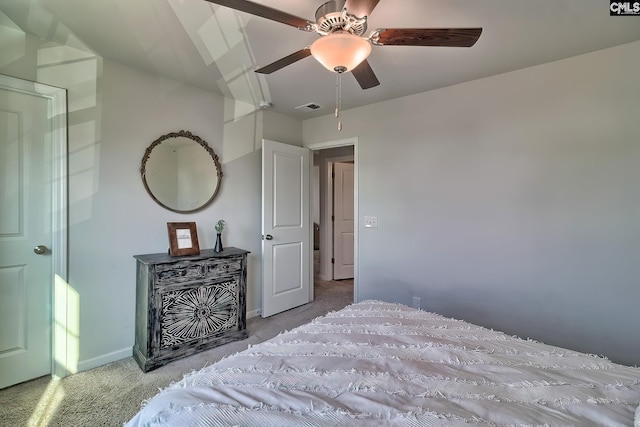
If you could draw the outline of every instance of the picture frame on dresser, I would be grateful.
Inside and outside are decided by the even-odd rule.
[[[167,226],[169,241],[169,255],[172,256],[198,255],[200,252],[196,224],[195,222],[168,222]]]

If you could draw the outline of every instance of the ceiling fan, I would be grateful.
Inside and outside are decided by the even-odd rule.
[[[306,32],[314,32],[322,36],[311,45],[256,70],[257,73],[270,74],[311,55],[328,69],[339,74],[351,71],[362,89],[369,89],[380,84],[367,59],[372,46],[430,46],[453,47],[470,47],[474,45],[482,32],[482,28],[391,28],[377,29],[368,36],[363,36],[367,29],[367,19],[380,0],[331,0],[318,7],[315,16],[315,22],[260,4],[245,0],[206,0],[212,3],[220,5],[295,27]]]

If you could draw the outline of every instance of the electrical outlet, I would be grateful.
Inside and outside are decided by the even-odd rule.
[[[420,309],[421,307],[421,301],[420,297],[418,297],[414,296],[413,298],[412,296],[412,306],[417,309]]]
[[[367,228],[378,228],[378,222],[377,217],[373,216],[365,216],[364,219],[364,227]]]

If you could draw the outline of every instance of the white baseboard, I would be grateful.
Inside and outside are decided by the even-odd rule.
[[[248,319],[260,316],[260,309],[254,309],[256,310],[248,311],[247,310],[246,317]]]
[[[86,371],[106,364],[130,357],[132,357],[133,351],[131,346],[123,349],[119,350],[103,355],[82,361],[78,362],[78,372]],[[260,316],[260,308],[247,312],[247,319]]]
[[[106,364],[130,357],[132,357],[132,347],[127,347],[127,348],[119,350],[103,355],[82,361],[78,362],[78,372],[86,371]]]

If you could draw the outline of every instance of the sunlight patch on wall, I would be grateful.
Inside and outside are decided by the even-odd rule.
[[[252,83],[246,70],[233,70],[235,72],[225,75],[225,78],[230,96],[234,99],[250,104],[255,109],[259,102],[255,94],[255,89],[252,85]]]
[[[70,135],[72,135],[73,145],[70,144],[69,149],[70,155],[79,156],[75,159],[79,165],[75,165],[73,170],[70,170],[70,173],[78,172],[82,170],[82,165],[94,165],[97,161],[97,154],[95,151],[95,144],[97,143],[96,134],[95,121],[86,121],[75,124],[70,124],[68,127]]]
[[[98,180],[100,168],[100,147],[94,121],[87,121],[68,126],[69,139],[69,157],[68,176],[74,191],[69,193],[69,203],[74,209],[73,223],[79,223],[89,219],[92,214],[92,203],[93,197],[98,191]]]
[[[177,0],[169,0],[169,4],[198,51],[205,64],[210,65],[219,60],[232,48],[244,41],[234,14],[227,8],[218,8],[214,15],[210,4],[203,1],[198,3],[192,2],[183,3]]]
[[[64,46],[51,42],[45,44],[37,51],[38,81],[67,89],[69,119],[68,133],[69,149],[69,187],[73,189],[69,194],[69,205],[73,207],[74,216],[69,221],[77,224],[92,217],[93,197],[98,190],[100,155],[100,145],[99,126],[100,110],[98,84],[102,69],[102,58],[95,55],[87,48],[83,48],[81,42],[71,36],[67,39],[78,47]]]
[[[67,46],[55,45],[48,47],[39,49],[37,53],[37,61],[39,66],[42,67],[49,65],[56,65],[64,62],[75,61],[88,58],[92,59],[96,57],[93,53]]]
[[[225,39],[224,38],[221,30],[213,16],[202,26],[198,30],[198,36],[202,43],[196,43],[196,47],[207,65],[210,65],[224,55],[228,50],[227,45],[218,42]]]
[[[233,121],[237,121],[242,119],[257,112],[258,110],[253,104],[240,101],[234,98],[230,98],[226,97],[225,100],[225,123]]]
[[[60,34],[59,28],[63,27],[62,30],[69,31],[65,27],[60,25],[49,12],[42,7],[30,7],[29,9],[25,31],[34,34],[44,40],[48,39],[54,31],[51,29],[56,29],[56,35]]]
[[[0,10],[0,52],[3,52],[0,56],[0,67],[5,66],[25,56],[26,48],[26,34],[3,13]]]
[[[61,87],[67,88],[69,95],[69,113],[95,107],[97,102],[97,81],[100,65],[97,56],[76,58],[79,54],[78,50],[64,46],[53,45],[38,50],[38,81]]]
[[[61,372],[66,374],[78,372],[79,350],[79,329],[80,301],[79,294],[63,279],[56,274],[54,281],[54,329],[53,329],[55,348],[53,350],[54,367],[53,372]]]
[[[215,15],[212,15],[198,30],[198,35],[211,55],[214,62],[221,60],[223,56],[237,46],[242,46],[244,38],[240,27],[232,10],[228,8],[219,8]],[[219,42],[224,41],[224,43]]]
[[[252,153],[254,150],[255,140],[262,137],[262,126],[263,112],[256,109],[253,105],[249,104],[229,98],[224,98],[224,132],[222,148],[222,164],[228,163],[234,160]]]
[[[176,0],[169,0],[170,5],[201,56],[205,64],[215,66],[223,77],[216,82],[223,95],[245,103],[252,104],[255,108],[262,100],[270,100],[266,79],[260,79],[253,71],[254,56],[246,40],[243,22],[234,10],[226,7],[217,7],[205,2],[198,4]]]

